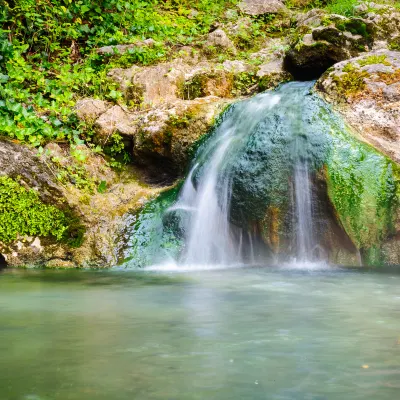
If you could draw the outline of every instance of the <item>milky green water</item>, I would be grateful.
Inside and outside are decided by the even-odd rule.
[[[178,273],[158,272],[80,272],[10,271],[0,274],[0,400],[58,400],[207,399],[346,400],[398,400],[400,396],[400,275],[394,272],[324,270],[320,271],[274,270],[265,267],[227,270]]]

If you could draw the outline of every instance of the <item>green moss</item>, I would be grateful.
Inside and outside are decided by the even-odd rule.
[[[385,55],[372,55],[357,61],[358,64],[362,67],[368,65],[379,64],[383,64],[388,66],[392,65],[387,60],[387,56]]]
[[[390,40],[389,39],[388,45],[389,49],[395,51],[400,51],[400,36],[396,36],[396,37]]]
[[[376,261],[377,253],[373,248],[379,248],[380,243],[394,231],[397,211],[399,204],[400,182],[398,168],[393,162],[368,145],[358,141],[344,131],[338,133],[332,131],[333,144],[330,156],[327,163],[328,194],[335,208],[342,225],[356,246],[372,259]]]
[[[4,176],[0,178],[0,241],[4,243],[9,243],[17,239],[18,235],[31,235],[47,237],[52,236],[61,241],[69,226],[67,219],[64,213],[55,207],[43,204],[34,190],[27,190],[18,183],[10,178]]]
[[[333,76],[332,80],[336,83],[337,91],[341,94],[347,96],[351,96],[363,90],[366,86],[365,79],[370,75],[365,71],[360,70],[350,63],[343,68],[344,75],[338,76]]]
[[[367,26],[362,20],[356,19],[350,19],[346,21],[341,21],[336,24],[337,29],[341,31],[346,31],[351,33],[355,35],[360,35],[364,37],[364,38],[368,38],[370,35],[368,31]]]

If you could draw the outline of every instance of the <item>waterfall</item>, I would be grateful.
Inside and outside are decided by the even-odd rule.
[[[167,192],[144,209],[135,221],[134,230],[130,235],[133,239],[133,251],[129,254],[130,260],[140,266],[168,263],[194,268],[198,266],[255,264],[296,262],[302,264],[328,258],[333,251],[341,257],[352,257],[353,251],[346,235],[331,211],[326,188],[325,165],[331,155],[332,143],[340,150],[338,135],[346,129],[320,98],[311,92],[313,83],[293,82],[282,86],[274,91],[264,93],[232,105],[207,138],[199,145],[186,178],[179,190]],[[346,144],[346,151],[351,151],[351,144]]]
[[[248,134],[270,109],[279,103],[280,97],[274,94],[264,94],[242,104],[238,112],[222,123],[218,130],[220,134],[210,139],[199,158],[208,161],[202,165],[197,160],[189,173],[176,204],[170,208],[169,212],[182,210],[190,212],[185,223],[185,249],[181,257],[181,262],[188,264],[224,264],[241,263],[245,261],[245,256],[243,246],[243,232],[232,225],[229,219],[232,178],[232,170],[228,160],[244,146]],[[248,233],[250,259],[254,257],[252,235]],[[199,176],[195,185],[193,180],[195,175]]]
[[[314,247],[313,221],[312,210],[312,197],[310,179],[309,168],[307,162],[303,161],[304,162],[298,162],[294,167],[294,180],[295,202],[295,219],[294,223],[296,235],[296,261],[303,262],[310,261],[312,258],[312,254]]]

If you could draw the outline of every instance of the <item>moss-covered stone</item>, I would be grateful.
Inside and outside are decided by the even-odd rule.
[[[358,142],[350,136],[343,133],[334,133],[334,145],[327,166],[328,192],[331,200],[346,231],[358,248],[368,253],[378,246],[395,231],[395,227],[400,195],[400,180],[399,167],[368,145]]]
[[[347,96],[351,96],[356,94],[362,91],[366,86],[365,79],[370,75],[365,71],[358,69],[351,64],[347,64],[347,65],[343,70],[344,74],[340,76],[334,76],[333,79],[336,84],[338,93]]]

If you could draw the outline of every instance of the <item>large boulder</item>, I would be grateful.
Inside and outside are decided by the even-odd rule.
[[[347,122],[357,130],[362,138],[394,160],[400,163],[400,52],[384,50],[380,50],[365,54],[359,57],[339,63],[321,77],[317,84],[319,90],[326,100],[338,108],[344,116]]]

